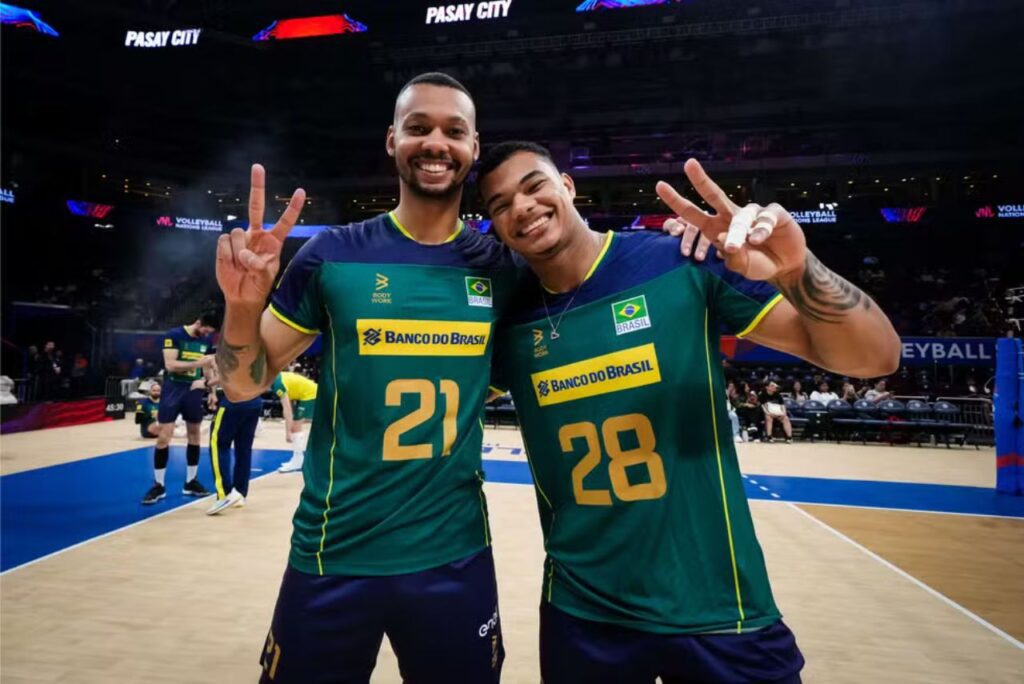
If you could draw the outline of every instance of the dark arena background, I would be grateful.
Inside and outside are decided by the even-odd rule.
[[[659,231],[672,213],[653,189],[663,179],[706,208],[682,172],[685,160],[695,157],[737,205],[778,203],[791,212],[820,261],[870,295],[888,315],[903,344],[898,371],[883,378],[848,378],[740,337],[722,336],[722,370],[736,418],[735,447],[777,601],[808,662],[801,676],[807,682],[1020,682],[1024,668],[1024,463],[1021,434],[1020,341],[1024,316],[1024,12],[1015,0],[502,0],[482,2],[148,0],[76,2],[0,2],[2,338],[0,481],[2,620],[0,675],[4,682],[243,682],[256,681],[303,476],[275,471],[293,452],[285,440],[280,400],[267,392],[252,461],[252,489],[246,509],[210,518],[174,485],[155,507],[138,500],[152,480],[152,442],[140,437],[136,411],[163,370],[164,333],[225,306],[213,270],[218,236],[248,223],[249,168],[256,161],[268,169],[267,222],[274,223],[297,186],[308,192],[300,220],[284,244],[282,266],[311,237],[333,226],[370,219],[397,207],[399,178],[383,146],[400,87],[419,73],[440,70],[460,80],[474,96],[482,149],[512,138],[538,141],[577,185],[576,208],[594,231]],[[513,404],[504,396],[484,409],[483,460],[505,643],[504,682],[540,682],[537,610],[545,558],[531,476]],[[767,434],[758,396],[773,381],[785,398],[794,441]],[[470,172],[461,212],[467,228],[497,239]],[[394,654],[385,640],[372,682],[401,682]],[[184,426],[171,441],[169,482],[186,472]],[[199,481],[214,482],[209,451],[212,412],[204,419]],[[305,375],[318,379],[320,340],[299,361]],[[810,398],[826,382],[837,397]]]

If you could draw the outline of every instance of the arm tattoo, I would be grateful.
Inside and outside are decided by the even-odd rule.
[[[261,344],[256,357],[250,366],[249,370],[251,379],[256,384],[261,386],[264,381],[267,357],[265,348]]]
[[[233,345],[222,339],[216,353],[216,362],[219,374],[226,379],[239,368],[240,364],[238,357],[238,353],[247,351],[250,347],[246,345]],[[249,367],[249,374],[252,381],[257,384],[262,384],[265,376],[267,355],[265,347],[261,344],[253,361]]]
[[[848,314],[860,306],[867,310],[871,309],[871,299],[854,285],[823,265],[809,250],[805,262],[805,271],[797,282],[785,284],[776,283],[786,298],[800,314],[818,323],[842,323]]]
[[[244,352],[248,347],[244,345],[232,345],[222,338],[220,346],[218,345],[215,358],[218,371],[222,377],[227,377],[239,368],[239,362],[237,356],[237,352]]]

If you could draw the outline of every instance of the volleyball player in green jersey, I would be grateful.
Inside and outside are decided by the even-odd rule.
[[[508,251],[495,241],[463,227],[458,217],[463,181],[479,153],[473,101],[460,83],[440,73],[415,77],[399,94],[385,144],[402,181],[396,210],[350,226],[332,228],[310,239],[290,262],[265,308],[279,264],[281,247],[306,198],[298,189],[277,225],[263,231],[264,170],[253,166],[249,229],[219,238],[216,274],[226,300],[226,317],[217,359],[225,392],[233,402],[262,394],[279,372],[323,333],[320,380],[289,559],[262,659],[264,682],[368,682],[384,633],[390,637],[404,680],[420,682],[498,682],[504,655],[481,469],[482,413],[489,377],[494,324],[510,294],[514,270]]]
[[[723,250],[724,258],[696,262],[680,254],[679,240],[659,233],[594,233],[573,207],[574,186],[570,177],[559,174],[545,149],[530,143],[505,143],[487,151],[477,181],[499,238],[528,261],[514,302],[496,336],[495,383],[512,389],[534,478],[547,555],[541,608],[541,670],[547,684],[610,682],[798,682],[803,659],[774,602],[749,510],[727,421],[718,339],[722,328],[844,374],[873,377],[894,371],[899,357],[899,341],[887,318],[867,296],[821,264],[806,248],[802,230],[780,206],[737,208],[692,160],[686,173],[717,214],[707,215],[662,182],[656,190],[670,206]]]

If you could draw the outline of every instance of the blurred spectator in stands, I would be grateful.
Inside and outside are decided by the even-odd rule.
[[[60,374],[61,370],[57,362],[57,352],[55,342],[47,341],[44,346],[43,351],[39,356],[36,368],[36,373],[39,379],[40,400],[51,400],[56,399],[59,389]]]
[[[775,381],[770,381],[759,397],[764,416],[765,430],[763,441],[772,442],[774,420],[781,422],[784,430],[786,444],[791,443],[792,435],[792,427],[784,404],[784,400]]]
[[[89,362],[83,353],[75,353],[69,375],[70,396],[75,397],[85,396],[86,380],[89,369]]]
[[[740,422],[731,398],[726,401],[728,415],[731,425],[734,441],[739,442],[745,441],[745,432],[741,430]],[[734,389],[733,383],[730,383],[729,387]]]
[[[844,379],[842,384],[839,398],[851,404],[859,399],[855,385],[848,379]]]
[[[0,405],[13,404],[18,403],[17,399],[13,393],[15,382],[9,377],[5,375],[0,376]]]
[[[70,398],[71,390],[71,384],[70,369],[65,358],[63,350],[57,349],[54,355],[54,361],[58,379],[58,398],[62,399],[66,399]]]
[[[892,393],[886,390],[886,379],[880,379],[875,384],[873,388],[868,390],[864,395],[865,399],[874,403],[878,403],[887,399],[892,398]]]
[[[827,406],[829,402],[840,398],[834,392],[830,391],[829,382],[823,381],[818,385],[818,389],[812,392],[810,396],[810,400],[819,402]]]
[[[760,433],[763,425],[763,418],[757,394],[748,383],[743,383],[743,390],[738,394],[735,409],[742,427],[746,431],[753,430]]]
[[[731,407],[735,407],[736,404],[740,396],[739,394],[739,390],[735,381],[730,380],[727,383],[726,391],[727,399]]]
[[[808,396],[806,392],[803,391],[801,382],[798,380],[794,380],[792,386],[791,394],[793,400],[800,404],[801,404],[808,400]]]
[[[143,358],[137,358],[134,365],[129,373],[128,377],[133,379],[146,377],[145,372],[145,366]]]

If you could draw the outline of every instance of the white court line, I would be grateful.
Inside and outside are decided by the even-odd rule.
[[[770,493],[773,498],[778,499],[780,498],[780,495],[776,493],[772,492]]]
[[[993,518],[998,519],[1019,520],[1024,522],[1024,518],[1019,516],[994,514],[972,513],[906,508],[900,508],[880,506],[864,505],[841,503],[826,503],[811,501],[802,501],[791,500],[782,503],[789,503],[805,505],[823,506],[845,508],[852,508],[903,512],[970,517]]]
[[[790,502],[782,502],[839,538],[853,546],[891,570],[921,588],[934,597],[940,600],[1019,649],[1024,650],[1024,643],[1005,632],[900,568],[821,520]]]
[[[35,564],[57,556],[97,540],[101,539],[142,524],[189,507],[204,501],[215,495],[211,493],[209,496],[203,497],[160,513],[137,521],[94,537],[89,538],[67,547],[62,548],[48,554],[19,565],[9,568],[1,573],[0,576],[6,575],[12,572]]]
[[[136,521],[125,526],[114,529],[100,535],[86,539],[70,546],[62,548],[48,554],[0,572],[0,578],[12,572],[57,556],[100,539],[104,538],[164,516],[195,505],[204,501],[216,495],[212,493],[206,496],[146,518]],[[251,478],[252,481],[276,472],[272,471]]]

